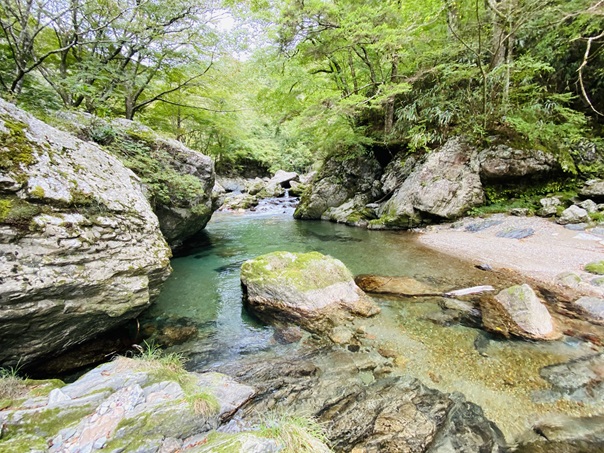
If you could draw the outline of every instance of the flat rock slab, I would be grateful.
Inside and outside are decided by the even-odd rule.
[[[367,317],[379,313],[379,308],[355,283],[352,275],[342,262],[334,258],[316,252],[306,253],[274,252],[245,262],[241,268],[241,281],[244,288],[245,302],[249,310],[262,319],[269,322],[273,321],[297,324],[312,332],[323,332],[344,321],[352,315]]]
[[[494,226],[500,225],[503,221],[493,220],[486,220],[484,221],[470,224],[465,227],[465,231],[472,232],[477,232],[485,230]]]
[[[519,239],[523,239],[531,236],[535,234],[535,230],[531,228],[527,228],[525,229],[517,229],[505,230],[500,232],[496,234],[496,236],[502,238]]]
[[[419,281],[411,277],[397,276],[383,276],[364,274],[355,277],[356,284],[363,290],[371,293],[394,294],[404,296],[427,296],[442,293],[439,289]]]
[[[600,298],[592,297],[582,297],[576,301],[575,305],[579,306],[586,314],[596,322],[600,323],[604,323],[604,299]]]

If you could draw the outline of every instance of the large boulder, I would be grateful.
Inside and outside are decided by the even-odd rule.
[[[538,340],[552,340],[560,338],[560,334],[556,329],[554,322],[546,306],[542,303],[529,285],[523,284],[504,289],[496,297],[483,297],[480,304],[483,316],[484,327],[489,331],[507,336],[515,336],[527,339]]]
[[[352,275],[341,261],[317,252],[303,253],[275,252],[244,262],[241,268],[241,281],[244,288],[245,300],[248,309],[260,318],[270,322],[279,322],[294,323],[312,332],[325,333],[352,315],[368,317],[378,313],[379,309],[371,300],[355,283]]]
[[[219,373],[189,373],[166,361],[118,358],[87,373],[74,383],[65,385],[59,381],[44,382],[28,381],[14,383],[18,388],[9,401],[3,400],[4,405],[0,413],[0,424],[3,428],[2,451],[47,451],[51,452],[130,451],[163,452],[179,450],[190,439],[217,428],[255,394],[254,389]]]
[[[117,159],[99,148],[51,127],[23,112],[11,104],[0,100],[0,134],[3,145],[0,149],[0,278],[0,364],[11,365],[29,362],[36,358],[63,350],[135,317],[150,304],[170,272],[170,250],[161,234],[158,221],[145,197],[139,179]]]
[[[587,181],[581,189],[579,193],[582,197],[589,198],[598,202],[604,202],[604,179],[595,179]]]
[[[278,170],[269,181],[270,184],[283,186],[281,187],[285,188],[289,188],[292,181],[299,181],[299,175],[295,172],[287,172],[283,170]]]
[[[484,199],[477,163],[473,157],[476,152],[460,137],[450,140],[439,149],[428,154],[423,162],[417,165],[392,196],[379,210],[379,219],[370,223],[370,228],[413,228],[433,218],[452,219],[461,216],[468,210],[483,203]]]
[[[588,212],[584,209],[576,205],[573,205],[563,211],[560,217],[556,222],[562,225],[575,224],[589,222],[590,218]]]
[[[530,176],[538,176],[562,172],[561,166],[558,160],[554,154],[538,150],[531,149],[525,150],[515,149],[502,144],[481,151],[478,155],[478,159],[480,167],[480,175],[483,182],[514,179]]]
[[[314,178],[309,189],[302,196],[300,203],[295,212],[294,217],[300,219],[319,219],[329,208],[338,207],[357,195],[365,195],[372,200],[380,197],[381,191],[379,179],[382,171],[378,162],[368,154],[351,159],[341,160],[331,159],[325,162],[321,170]]]

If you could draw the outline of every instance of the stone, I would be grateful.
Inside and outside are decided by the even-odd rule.
[[[243,191],[248,193],[251,195],[256,195],[262,190],[266,187],[267,183],[266,181],[260,178],[255,178],[255,179],[247,181],[245,185],[245,187]]]
[[[278,185],[284,188],[290,188],[292,181],[299,179],[299,175],[295,172],[287,172],[283,170],[278,170],[270,180],[268,184]]]
[[[301,340],[304,336],[302,330],[297,326],[289,326],[287,327],[275,329],[274,337],[277,342],[281,344],[288,344],[297,342]]]
[[[85,374],[77,381],[52,391],[56,395],[58,390],[70,398],[60,398],[61,405],[57,407],[56,396],[38,399],[35,406],[25,410],[18,405],[0,410],[0,421],[3,427],[3,445],[10,451],[19,451],[15,447],[23,443],[33,431],[35,441],[46,446],[43,451],[56,452],[82,452],[103,449],[110,451],[179,451],[185,439],[216,429],[255,394],[254,389],[219,373],[190,373],[161,363],[145,360],[120,358],[112,362],[107,363]],[[31,384],[33,393],[39,386],[34,380]]]
[[[583,296],[573,304],[577,306],[595,322],[600,323],[604,323],[604,299],[600,298]]]
[[[289,195],[295,197],[301,197],[308,187],[308,185],[295,181],[290,181],[290,184]]]
[[[335,344],[344,345],[349,343],[354,340],[354,333],[348,328],[344,326],[335,326],[329,333],[329,337]]]
[[[484,150],[479,153],[478,158],[480,169],[480,176],[483,181],[497,181],[515,178],[523,178],[529,176],[543,175],[562,172],[562,168],[555,155],[544,151],[531,149],[527,150],[515,149],[505,145],[498,145]]]
[[[571,224],[576,224],[591,221],[587,211],[575,205],[573,205],[563,211],[560,217],[556,222],[562,225]]]
[[[138,316],[158,295],[161,285],[170,274],[170,250],[163,238],[158,220],[145,196],[140,180],[117,159],[94,144],[85,142],[49,126],[4,101],[0,101],[0,130],[5,142],[19,145],[4,147],[0,152],[0,173],[24,182],[17,192],[0,189],[0,199],[10,208],[0,216],[0,365],[26,364],[37,358],[60,352]]]
[[[319,219],[330,208],[340,206],[357,195],[365,195],[372,200],[381,197],[381,185],[379,181],[382,171],[378,162],[369,155],[364,155],[351,159],[341,160],[331,159],[325,162],[318,174],[313,177],[309,189],[305,191],[293,216],[298,219]]]
[[[579,192],[580,195],[586,198],[589,198],[598,202],[604,202],[604,179],[594,179],[586,182]]]
[[[544,198],[540,199],[541,208],[538,212],[538,215],[544,217],[555,216],[558,211],[558,207],[562,204],[559,198],[553,197]]]
[[[467,224],[464,228],[465,231],[474,233],[479,232],[500,224],[504,221],[493,219],[484,220],[479,222]]]
[[[582,202],[578,203],[578,206],[584,209],[589,213],[594,213],[598,212],[598,205],[593,201],[589,199],[587,199]]]
[[[416,164],[412,172],[395,191],[391,198],[379,209],[380,219],[370,222],[370,228],[378,229],[385,228],[413,228],[434,217],[442,219],[454,219],[462,215],[470,209],[484,203],[484,196],[478,170],[478,164],[473,157],[475,151],[461,138],[457,137],[449,140],[439,149],[428,154],[424,161]]]
[[[356,195],[356,196],[339,206],[329,208],[322,214],[321,219],[339,223],[343,223],[350,226],[365,227],[367,226],[370,220],[377,218],[375,211],[366,207],[368,199],[367,195],[360,195]]]
[[[315,252],[305,253],[275,252],[244,262],[241,268],[241,280],[244,290],[244,299],[246,307],[257,316],[266,321],[298,325],[311,332],[324,333],[331,330],[334,326],[341,324],[352,315],[366,317],[377,314],[380,308],[355,284],[351,273],[340,260]]]
[[[556,276],[556,282],[570,288],[578,288],[582,282],[582,278],[578,274],[571,272],[566,272]]]
[[[228,195],[226,196],[222,205],[221,210],[232,210],[249,209],[258,205],[259,200],[256,196],[245,193],[240,193],[233,195]]]
[[[527,208],[514,208],[510,210],[510,215],[514,216],[525,217],[529,215],[530,214],[530,210]]]
[[[496,237],[514,239],[523,239],[534,235],[535,231],[533,228],[527,228],[523,229],[509,229],[501,231],[496,234]]]
[[[514,336],[534,340],[552,340],[560,338],[560,333],[556,330],[553,319],[546,307],[540,300],[529,285],[523,284],[504,289],[494,297],[483,297],[480,301],[480,306],[482,313],[484,326],[486,330],[506,336]]]
[[[383,276],[363,274],[355,277],[356,284],[364,291],[372,293],[394,294],[404,296],[432,296],[443,293],[436,288],[410,277],[398,276]]]

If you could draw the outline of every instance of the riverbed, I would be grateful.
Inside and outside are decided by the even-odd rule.
[[[183,343],[168,349],[186,355],[189,369],[197,371],[216,369],[250,358],[265,361],[294,354],[299,344],[281,344],[275,340],[273,328],[257,321],[242,309],[242,295],[238,270],[244,261],[262,254],[279,250],[298,252],[318,251],[342,260],[354,274],[372,274],[410,277],[446,290],[486,284],[502,287],[513,282],[503,281],[463,260],[438,253],[421,245],[411,232],[370,231],[326,222],[294,221],[291,207],[279,206],[247,213],[216,213],[198,242],[187,254],[172,261],[174,271],[156,303],[145,316],[146,322],[156,325],[194,326],[196,332]],[[461,392],[471,401],[481,406],[488,418],[495,422],[509,441],[528,429],[541,416],[551,413],[585,415],[598,412],[598,407],[567,401],[546,401],[536,396],[547,391],[549,384],[538,375],[542,367],[593,354],[594,345],[568,337],[556,342],[538,343],[497,339],[480,330],[457,323],[439,323],[441,309],[439,297],[408,298],[374,297],[383,311],[374,318],[357,321],[357,328],[365,334],[365,346],[387,351],[393,366],[393,372],[417,377],[428,386],[446,392]]]

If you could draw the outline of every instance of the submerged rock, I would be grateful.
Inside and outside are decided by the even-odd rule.
[[[10,104],[0,100],[0,132],[4,146],[0,151],[0,174],[5,181],[10,180],[16,184],[0,187],[0,364],[11,365],[27,363],[38,357],[59,352],[135,317],[150,304],[170,272],[170,251],[160,231],[158,221],[143,193],[140,180],[114,157],[93,144],[84,142],[39,121]]]
[[[480,303],[484,327],[489,331],[507,336],[517,336],[523,338],[537,340],[551,340],[559,338],[560,334],[555,328],[553,320],[545,305],[541,302],[530,286],[524,285],[514,286],[501,291],[496,297],[483,297]]]
[[[342,262],[333,258],[316,252],[306,253],[275,252],[244,262],[241,268],[241,281],[244,288],[245,303],[248,309],[260,318],[268,322],[277,321],[296,324],[312,332],[324,333],[353,315],[366,317],[378,314],[379,308],[354,282],[352,275]]]
[[[255,393],[254,389],[219,373],[189,373],[165,362],[121,358],[90,371],[72,384],[54,383],[54,388],[45,396],[37,396],[35,381],[28,384],[30,391],[0,411],[0,423],[3,427],[2,445],[10,451],[30,451],[37,450],[53,452],[116,451],[142,451],[155,452],[164,451],[170,445],[181,447],[187,438],[216,429]]]
[[[432,296],[441,294],[443,293],[436,288],[410,277],[398,276],[389,276],[367,275],[363,274],[355,277],[355,282],[363,290],[367,292],[374,293],[394,294],[404,296]]]

